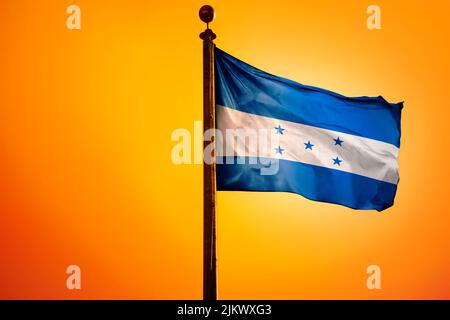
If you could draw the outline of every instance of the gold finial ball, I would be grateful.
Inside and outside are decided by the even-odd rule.
[[[201,20],[206,23],[209,23],[213,21],[215,17],[215,13],[213,7],[209,5],[205,5],[201,7],[199,11],[199,15]]]

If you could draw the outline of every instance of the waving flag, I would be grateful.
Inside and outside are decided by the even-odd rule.
[[[398,155],[400,144],[400,124],[402,103],[392,104],[380,97],[346,97],[336,93],[302,84],[266,73],[239,60],[215,47],[216,127],[221,131],[242,129],[265,130],[277,138],[277,145],[262,153],[251,148],[235,146],[224,151],[225,161],[217,164],[217,189],[240,191],[269,191],[292,192],[313,200],[339,204],[356,209],[374,209],[380,211],[393,205],[399,179],[398,172]],[[275,174],[261,174],[261,170],[272,160],[277,160],[278,169]]]

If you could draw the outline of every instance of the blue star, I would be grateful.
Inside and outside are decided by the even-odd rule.
[[[340,163],[344,161],[342,159],[341,161],[338,157],[338,155],[335,159],[331,159],[334,161],[333,165],[336,165],[336,163],[339,167],[340,165]]]
[[[281,135],[285,134],[282,132],[286,129],[282,128],[279,124],[278,127],[274,127],[276,130],[276,134],[281,134]]]
[[[339,137],[336,139],[332,139],[335,141],[335,145],[338,145],[342,147],[342,143],[345,141],[339,139],[341,138]]]
[[[279,146],[280,147],[276,148],[275,149],[276,154],[283,154],[281,153],[285,150]]]
[[[308,141],[307,143],[304,143],[306,147],[304,148],[307,149],[314,150],[312,148],[314,145],[310,143],[312,142]]]

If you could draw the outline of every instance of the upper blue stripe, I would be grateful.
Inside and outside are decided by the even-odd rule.
[[[395,104],[387,102],[383,97],[346,97],[336,93],[319,88],[303,85],[287,79],[272,75],[251,66],[233,57],[219,49],[215,47],[216,85],[216,103],[223,106],[233,108],[240,111],[318,127],[382,141],[399,147],[401,130],[400,125],[402,102]]]

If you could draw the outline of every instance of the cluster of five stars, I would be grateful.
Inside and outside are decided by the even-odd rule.
[[[278,127],[274,127],[276,131],[276,134],[284,135],[284,133],[285,129],[281,127],[281,125],[276,126]],[[307,150],[313,150],[314,144],[313,144],[308,140],[309,141],[304,143],[306,151]],[[345,141],[341,140],[339,136],[338,135],[337,139],[333,139],[335,142],[335,146],[339,146],[343,147],[342,143]],[[333,165],[337,165],[340,166],[341,162],[343,162],[344,161],[337,156],[333,160]],[[281,146],[277,146],[279,147],[275,148],[275,153],[278,154],[282,155],[282,154],[285,149],[281,148]]]

